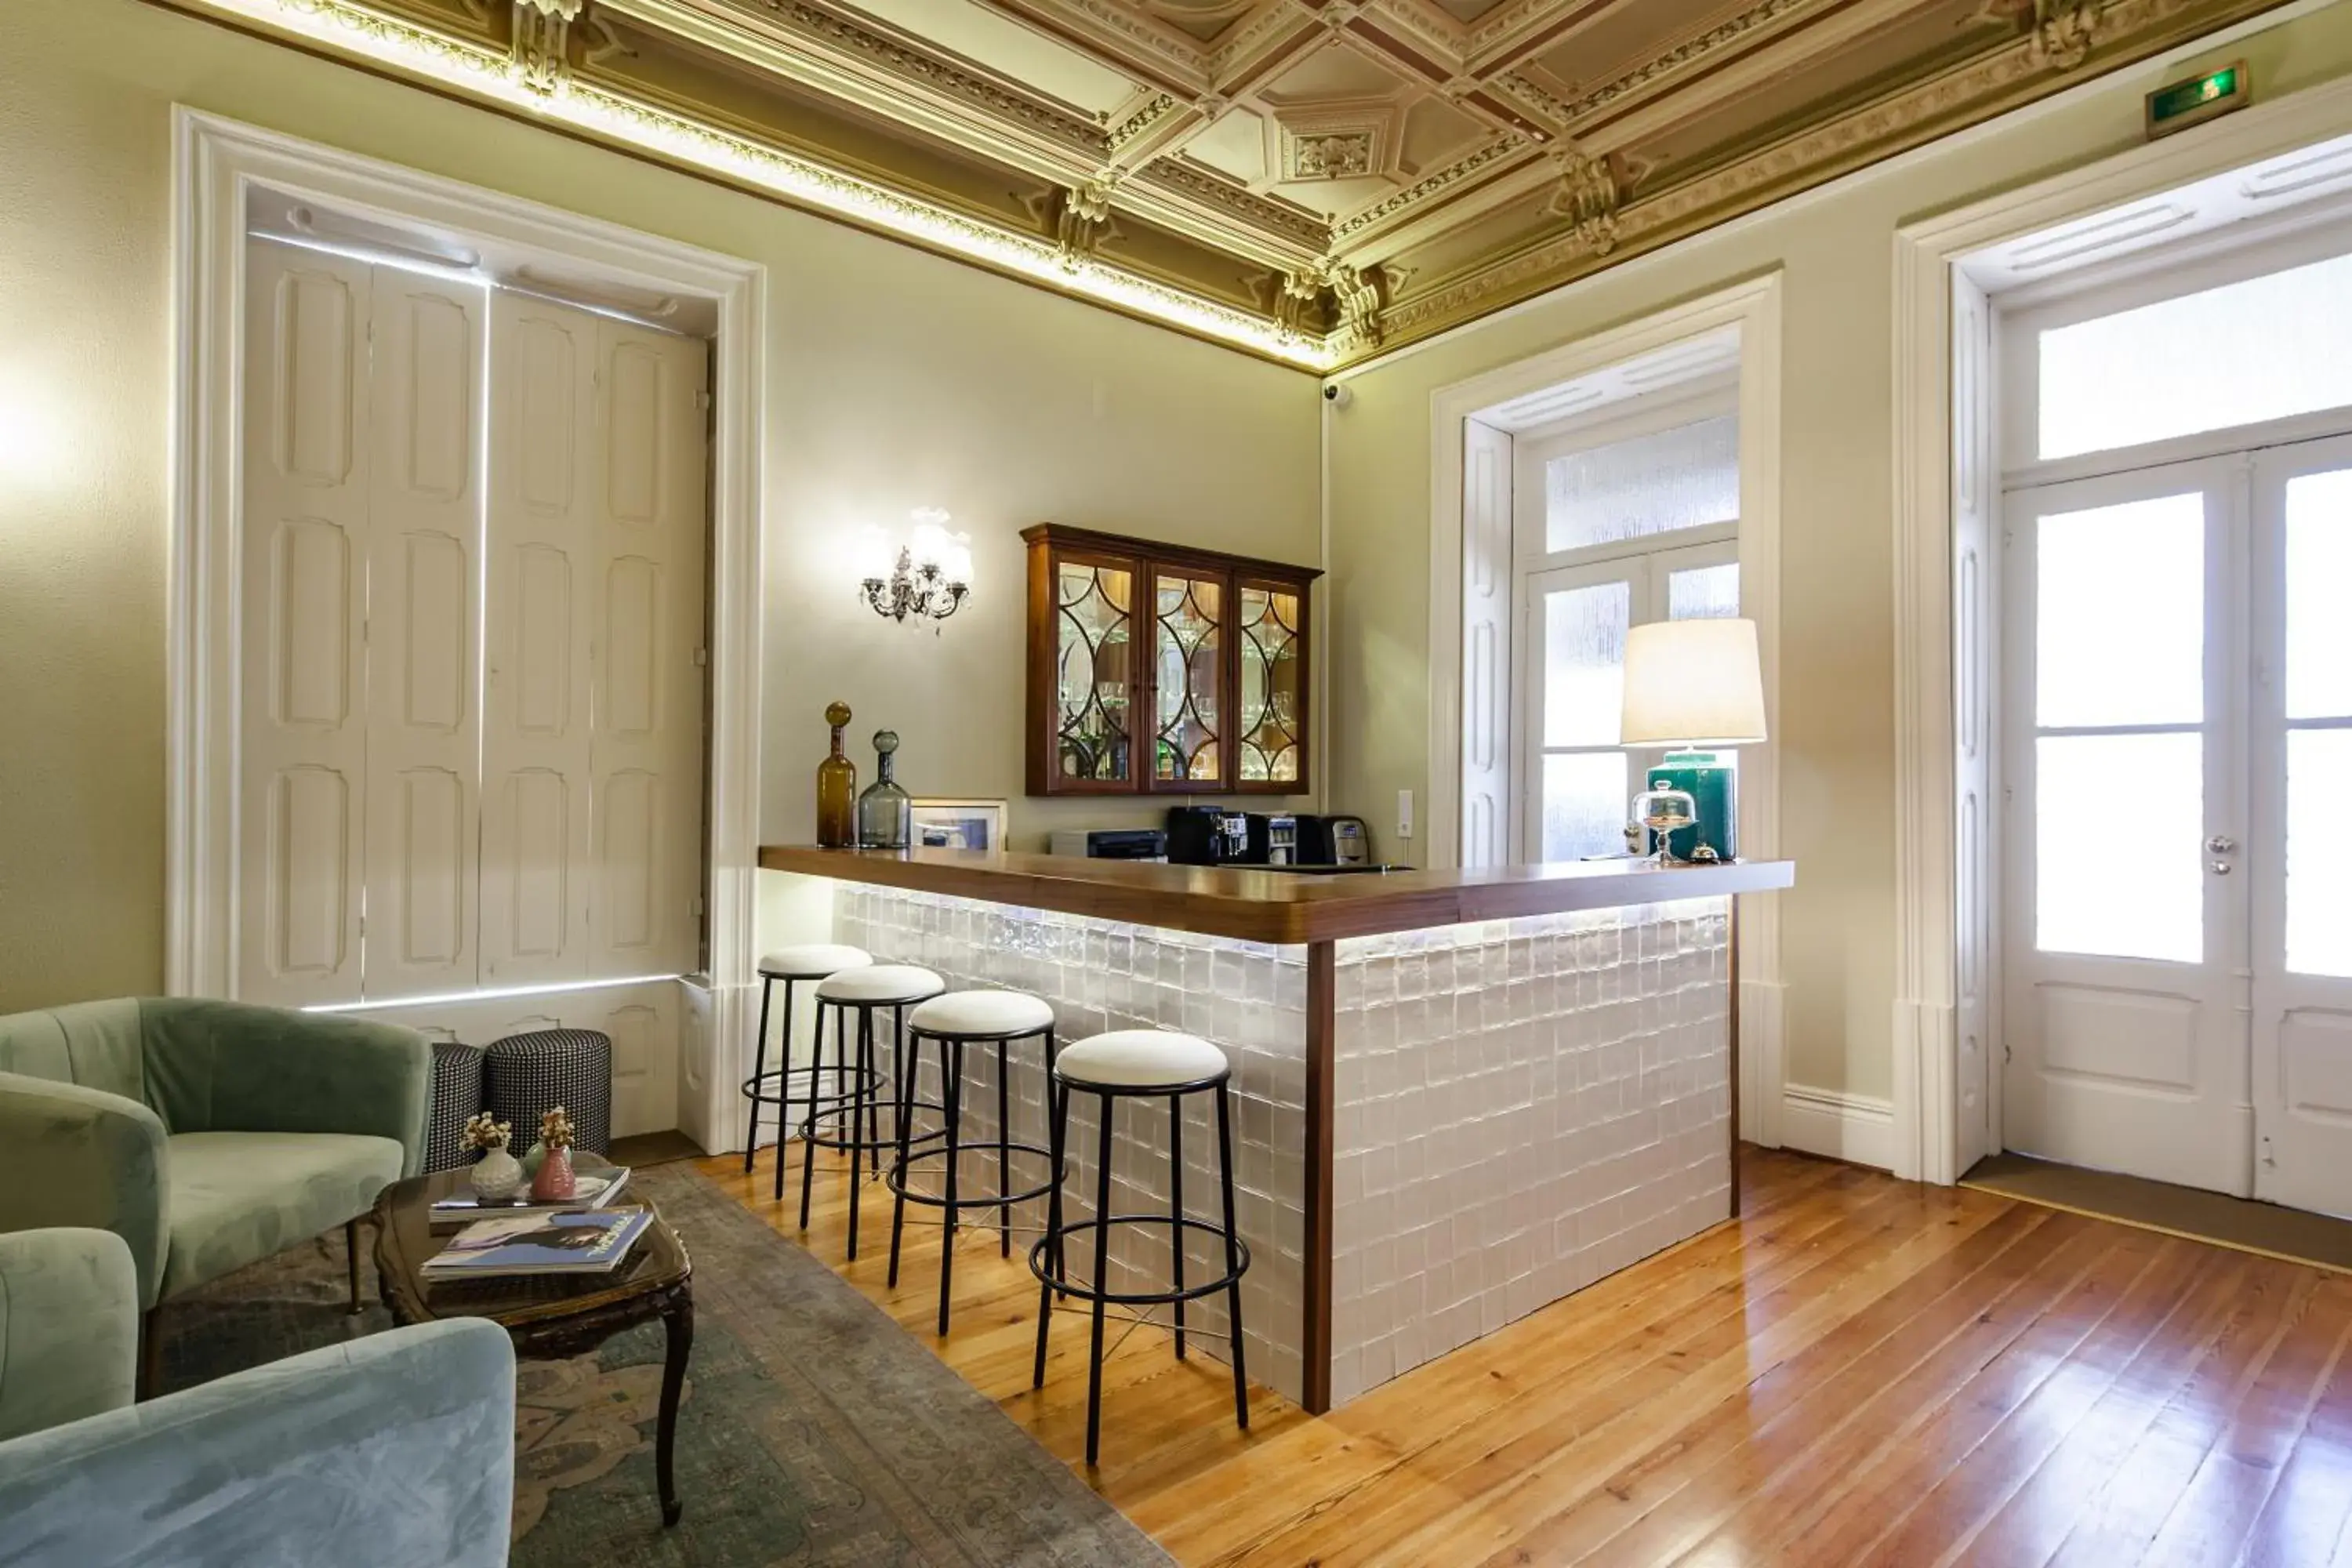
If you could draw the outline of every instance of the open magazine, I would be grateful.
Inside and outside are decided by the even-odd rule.
[[[598,1275],[611,1272],[626,1258],[632,1247],[653,1221],[652,1211],[643,1206],[587,1212],[572,1211],[516,1215],[477,1221],[451,1238],[442,1252],[422,1265],[421,1275],[427,1280],[533,1275]]]

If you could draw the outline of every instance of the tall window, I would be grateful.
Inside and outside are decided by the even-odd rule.
[[[1619,743],[1623,652],[1628,627],[1654,620],[1738,615],[1738,425],[1727,389],[1696,398],[1622,405],[1606,423],[1585,420],[1520,437],[1515,447],[1515,556],[1521,858],[1551,861],[1623,852],[1628,805],[1643,768],[1656,755]]]

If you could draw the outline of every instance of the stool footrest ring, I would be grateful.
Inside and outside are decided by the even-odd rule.
[[[860,1108],[850,1102],[824,1109],[801,1121],[799,1139],[817,1148],[844,1152],[883,1152],[896,1153],[899,1141],[895,1133],[868,1138],[854,1131],[845,1136],[838,1131],[822,1134],[815,1130],[819,1121],[827,1119],[836,1123],[846,1118],[855,1125]],[[944,1129],[910,1134],[908,1143],[927,1143],[945,1138]],[[919,1110],[942,1110],[937,1104],[918,1100],[909,1103],[909,1114]],[[895,1112],[897,1101],[882,1100],[879,1110]]]
[[[878,1071],[837,1064],[767,1070],[742,1082],[740,1091],[745,1098],[767,1104],[805,1103],[817,1104],[844,1101],[882,1093],[884,1080]],[[837,1087],[846,1082],[850,1086],[820,1090],[815,1087],[819,1074],[830,1076]],[[805,1092],[789,1086],[803,1081],[809,1086]]]
[[[937,1142],[932,1147],[910,1152],[904,1162],[894,1161],[884,1172],[885,1184],[892,1193],[912,1203],[945,1209],[950,1205],[944,1194],[928,1193],[907,1185],[907,1177],[916,1163],[944,1159],[950,1151]],[[1024,1190],[973,1195],[959,1192],[952,1206],[957,1210],[999,1207],[1046,1196],[1057,1184],[1057,1178],[1052,1176]],[[1051,1166],[1052,1150],[1034,1143],[1012,1142],[1001,1146],[1012,1153],[1033,1155]],[[992,1141],[962,1144],[958,1152],[964,1154],[994,1154],[1001,1145]],[[945,1138],[943,1131],[920,1135],[932,1141]]]
[[[1066,1279],[1066,1265],[1072,1238],[1101,1228],[1105,1221],[1089,1220],[1066,1223],[1058,1231],[1041,1237],[1030,1249],[1029,1263],[1034,1278],[1063,1298],[1129,1306],[1166,1304],[1199,1299],[1236,1285],[1247,1271],[1252,1258],[1246,1242],[1237,1236],[1229,1237],[1238,1261],[1231,1270],[1205,1282],[1189,1283],[1181,1289],[1128,1292],[1110,1291]],[[1168,1215],[1113,1215],[1108,1223],[1112,1226],[1181,1226],[1227,1243],[1228,1232],[1217,1224],[1187,1216],[1180,1221]],[[1058,1278],[1049,1268],[1048,1258],[1056,1241],[1062,1242],[1066,1274]]]

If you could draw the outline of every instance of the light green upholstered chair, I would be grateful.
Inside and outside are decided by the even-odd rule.
[[[111,1230],[130,1247],[142,1310],[340,1225],[345,1226],[353,1309],[360,1305],[357,1220],[386,1184],[419,1170],[430,1100],[431,1049],[421,1035],[398,1026],[230,1003],[193,999],[122,999],[0,1016],[0,1233],[61,1226]],[[152,1384],[152,1331],[142,1383]]]
[[[507,1332],[486,1320],[459,1319],[379,1334],[254,1369],[138,1405],[131,1400],[141,1300],[135,1262],[126,1243],[111,1231],[68,1227],[0,1235],[0,1568],[494,1568],[508,1562],[514,1460],[514,1358]]]

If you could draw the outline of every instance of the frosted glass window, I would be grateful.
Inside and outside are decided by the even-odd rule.
[[[2285,486],[2286,715],[2290,720],[2352,716],[2352,619],[2344,604],[2345,584],[2352,582],[2352,469],[2294,478]]]
[[[2205,521],[2203,495],[2195,492],[2040,518],[2037,525],[2036,719],[2044,728],[2201,722],[2204,710]]]
[[[1624,829],[1631,795],[1628,755],[1620,750],[1547,755],[1543,759],[1541,830],[1543,860],[1548,862],[1625,853]]]
[[[1732,618],[1739,615],[1738,566],[1735,562],[1717,565],[1673,571],[1668,575],[1668,619],[1676,620],[1690,618]]]
[[[2325,260],[2040,332],[2039,337],[2039,456],[2048,459],[2125,447],[2352,405],[2352,255]]]
[[[2352,976],[2352,835],[2347,832],[2347,805],[2352,805],[2352,731],[2329,729],[2291,731],[2287,739],[2286,964],[2290,971],[2309,974]]]
[[[1544,745],[1550,746],[1615,745],[1621,733],[1624,647],[1631,614],[1631,583],[1620,581],[1548,593],[1544,595],[1545,683]]]
[[[2198,733],[2041,737],[2036,743],[2036,944],[2042,951],[2190,963],[2203,961],[2203,740]]]
[[[1675,530],[1738,521],[1739,507],[1737,417],[1723,416],[1576,452],[1551,460],[1547,466],[1547,549],[1556,552],[1653,535]]]

